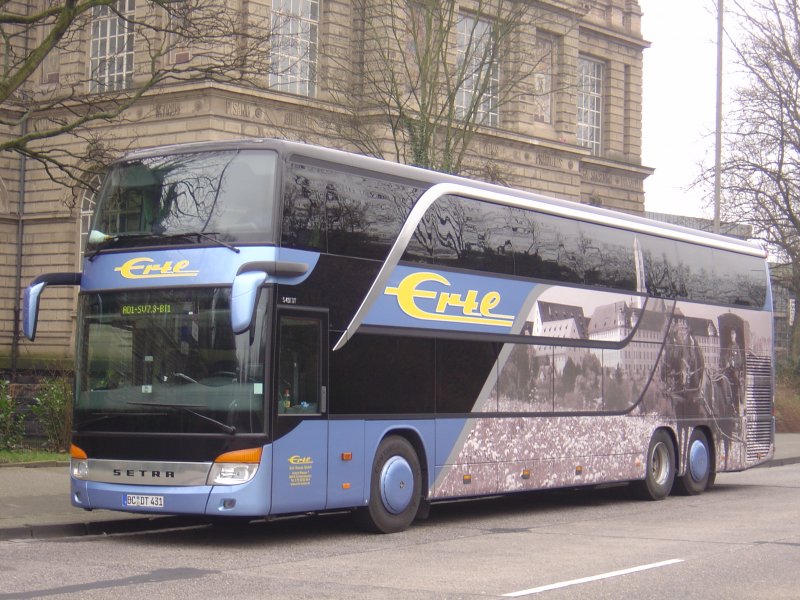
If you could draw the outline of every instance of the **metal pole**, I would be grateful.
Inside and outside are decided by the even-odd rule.
[[[723,55],[723,37],[724,33],[723,22],[723,0],[717,0],[717,55],[716,78],[716,120],[715,143],[715,165],[714,188],[714,233],[720,234],[721,185],[722,127],[722,99],[723,91],[722,87]]]

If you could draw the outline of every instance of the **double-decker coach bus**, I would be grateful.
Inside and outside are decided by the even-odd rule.
[[[80,285],[70,498],[76,507],[137,512],[252,517],[352,509],[366,526],[383,533],[403,530],[434,501],[520,491],[630,481],[640,496],[658,501],[675,490],[697,495],[712,485],[717,472],[741,470],[771,458],[774,448],[771,296],[764,251],[754,245],[645,219],[319,147],[272,139],[164,147],[134,153],[112,165],[99,193],[81,273],[40,275],[26,290],[23,330],[33,340],[41,293],[47,285]]]

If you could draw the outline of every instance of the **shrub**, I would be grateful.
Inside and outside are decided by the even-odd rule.
[[[776,362],[775,401],[775,409],[776,431],[780,433],[800,433],[800,358],[788,356]]]
[[[9,381],[0,381],[0,449],[5,450],[9,450],[13,449],[21,444],[24,433],[23,415],[15,412],[15,402],[10,392]]]
[[[68,451],[72,426],[72,407],[73,393],[71,377],[60,375],[52,378],[45,379],[36,395],[35,402],[30,409],[38,420],[44,434],[46,448],[53,451]]]

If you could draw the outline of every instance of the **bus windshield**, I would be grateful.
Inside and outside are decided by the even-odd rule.
[[[266,294],[262,294],[259,317],[251,330],[234,336],[230,323],[230,288],[132,291],[81,295],[80,307],[79,353],[76,372],[77,384],[74,428],[78,431],[125,431],[191,433],[264,433],[264,350],[263,319]]]
[[[197,242],[214,239],[224,242],[272,242],[275,236],[272,231],[277,156],[273,151],[213,151],[148,157],[120,163],[112,167],[99,193],[93,229],[87,240],[87,250],[140,245],[152,239],[153,244]]]

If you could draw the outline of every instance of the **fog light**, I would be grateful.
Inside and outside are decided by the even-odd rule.
[[[236,499],[230,498],[225,498],[227,499],[223,499],[221,505],[222,509],[226,509],[227,510],[232,509],[235,507],[236,503]]]

